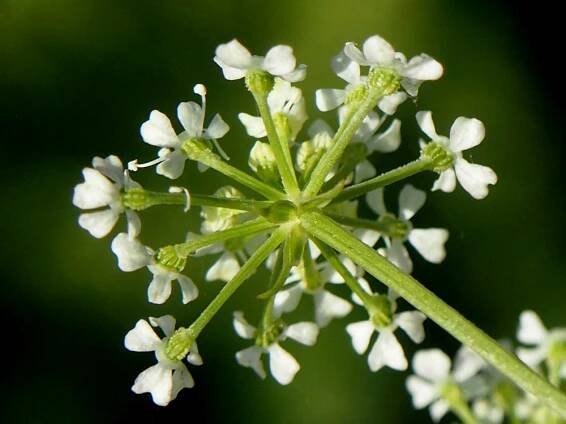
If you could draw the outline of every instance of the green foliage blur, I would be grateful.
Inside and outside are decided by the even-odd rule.
[[[392,423],[427,422],[427,411],[413,411],[403,382],[407,374],[387,370],[370,373],[365,358],[354,354],[344,324],[364,317],[361,310],[327,327],[314,349],[288,345],[303,367],[292,385],[280,387],[270,378],[262,382],[250,370],[237,366],[233,353],[247,345],[232,332],[231,311],[243,308],[252,319],[259,315],[255,295],[265,288],[266,275],[260,272],[250,280],[206,329],[199,343],[205,366],[191,369],[197,384],[164,409],[152,404],[149,395],[135,396],[129,389],[136,375],[154,361],[151,355],[126,352],[122,339],[138,318],[173,313],[181,325],[188,325],[220,288],[220,282],[206,283],[202,277],[212,258],[192,262],[187,270],[202,291],[198,301],[183,308],[177,291],[165,306],[148,305],[145,292],[149,278],[145,271],[120,273],[109,247],[111,237],[96,241],[77,225],[78,210],[71,205],[72,188],[81,180],[80,170],[96,155],[116,154],[125,159],[150,160],[156,150],[142,143],[138,128],[153,108],[173,116],[177,103],[191,98],[194,83],[207,85],[209,112],[220,112],[233,129],[222,144],[235,163],[244,164],[251,145],[236,117],[238,111],[254,112],[253,102],[240,81],[226,82],[212,59],[216,45],[236,37],[258,55],[279,42],[293,46],[298,60],[309,65],[308,79],[302,84],[311,117],[323,116],[314,106],[314,89],[341,86],[328,65],[345,41],[360,41],[377,32],[409,56],[426,51],[446,66],[443,79],[424,85],[417,103],[403,104],[403,143],[401,151],[375,160],[382,171],[414,158],[418,151],[418,133],[413,117],[418,109],[432,109],[439,133],[446,133],[456,116],[478,117],[487,125],[487,141],[473,151],[473,160],[493,167],[501,179],[484,202],[474,200],[459,188],[455,194],[432,193],[414,225],[445,227],[450,230],[447,261],[438,267],[416,259],[415,277],[496,338],[513,337],[520,311],[533,307],[549,326],[565,325],[564,301],[566,297],[562,182],[564,148],[556,97],[518,18],[510,13],[512,7],[503,2],[447,0],[288,0],[284,1],[224,0],[0,0],[0,140],[3,146],[0,245],[4,361],[0,390],[0,423],[100,423],[194,421],[248,423]],[[198,230],[198,215],[158,208],[143,213],[144,239],[156,246],[182,240],[187,230]],[[209,193],[226,182],[210,170],[204,177],[191,168],[179,183],[197,193]],[[453,354],[458,344],[429,321],[424,347],[438,346]],[[147,170],[138,179],[152,188],[165,190],[171,183]],[[421,175],[409,182],[428,190],[435,176]],[[393,201],[400,186],[389,192]]]

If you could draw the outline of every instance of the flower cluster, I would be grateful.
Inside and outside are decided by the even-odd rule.
[[[201,280],[225,283],[202,313],[187,327],[175,328],[175,319],[169,315],[139,321],[124,339],[127,350],[154,352],[158,363],[140,374],[131,389],[136,393],[150,392],[155,403],[163,406],[177,397],[179,391],[195,384],[185,364],[200,365],[202,361],[196,345],[199,335],[232,294],[264,263],[269,275],[266,288],[256,296],[262,311],[256,325],[249,324],[242,312],[234,312],[235,333],[253,344],[234,354],[237,363],[266,378],[263,356],[267,354],[271,376],[282,385],[291,383],[301,368],[298,362],[284,347],[289,339],[306,346],[315,345],[319,332],[334,320],[344,319],[358,306],[365,312],[366,320],[348,319],[345,329],[357,354],[366,354],[371,372],[387,367],[398,371],[407,370],[406,337],[417,345],[425,340],[424,322],[428,316],[463,340],[470,331],[469,341],[501,348],[408,275],[414,271],[407,244],[427,261],[436,264],[445,260],[448,231],[442,228],[415,228],[411,220],[426,202],[426,192],[407,183],[399,188],[397,213],[386,207],[385,194],[397,182],[424,171],[439,174],[431,190],[454,191],[457,181],[474,199],[484,198],[498,177],[490,168],[468,162],[463,152],[479,144],[486,134],[483,124],[475,118],[457,117],[448,137],[437,134],[429,111],[416,112],[416,122],[428,140],[411,142],[417,158],[393,170],[376,170],[376,155],[396,152],[401,142],[401,120],[391,117],[406,99],[417,96],[422,82],[440,79],[444,70],[438,61],[423,53],[408,60],[378,35],[366,39],[361,50],[349,42],[332,61],[332,69],[346,84],[343,88],[317,90],[314,103],[322,113],[336,109],[336,127],[318,118],[303,132],[309,105],[296,85],[306,77],[306,65],[298,65],[291,47],[281,45],[271,48],[264,57],[253,55],[236,39],[217,47],[214,59],[227,80],[242,80],[254,99],[257,112],[236,114],[249,137],[249,172],[234,166],[218,141],[231,130],[219,114],[206,118],[206,87],[197,83],[193,90],[201,102],[183,101],[177,106],[178,130],[163,112],[153,110],[139,131],[144,142],[159,148],[156,158],[144,163],[129,160],[127,172],[118,157],[94,158],[93,167],[83,169],[85,182],[75,186],[73,204],[88,211],[79,216],[79,224],[98,239],[109,234],[122,213],[127,217],[127,228],[115,236],[110,246],[122,271],[131,272],[146,268],[153,275],[147,293],[149,302],[163,304],[170,298],[173,280],[179,284],[184,305],[197,298]],[[477,377],[490,368],[467,349],[461,351],[452,370],[448,357],[436,348],[418,352],[413,359],[415,374],[406,381],[416,409],[431,405],[431,416],[437,421],[450,410],[462,417],[473,416],[466,403],[473,398],[475,410],[497,415],[483,387],[498,380]],[[201,232],[184,235],[172,245],[149,247],[141,231],[139,212],[157,205],[181,206],[186,212],[200,207]],[[518,340],[535,347],[517,352],[529,365],[537,367],[546,360],[553,379],[565,377],[564,331],[547,331],[531,312],[522,317]],[[232,180],[210,195],[199,193],[199,181],[186,181],[187,188],[174,186],[162,191],[147,190],[131,179],[130,174],[155,166],[156,173],[169,179],[181,179],[190,160],[202,172],[210,168]],[[193,262],[206,255],[215,259],[203,277],[184,275]],[[303,298],[312,297],[314,307],[307,321],[297,317],[297,308]],[[473,379],[476,389],[472,398],[464,385]],[[165,337],[159,338],[152,327],[160,327]],[[462,324],[455,326],[445,324],[452,319]]]

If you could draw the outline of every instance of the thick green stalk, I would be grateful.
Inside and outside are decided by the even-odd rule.
[[[566,419],[566,396],[524,364],[515,356],[504,349],[495,341],[417,281],[400,270],[372,249],[350,234],[329,218],[316,211],[310,211],[302,214],[300,218],[303,228],[313,236],[350,258],[376,278],[395,291],[415,307],[420,310],[462,343],[473,350],[524,390],[535,396]]]
[[[200,249],[221,241],[224,241],[235,238],[247,237],[276,227],[277,225],[270,222],[261,217],[242,224],[240,224],[225,230],[203,235],[193,240],[175,245],[175,248],[178,254],[185,257],[199,250]]]
[[[371,229],[381,233],[387,233],[387,226],[384,225],[377,220],[370,220],[345,216],[337,214],[330,213],[326,215],[340,224],[356,228],[362,228]]]
[[[339,203],[362,195],[378,188],[384,187],[393,183],[404,179],[423,171],[430,170],[433,163],[428,159],[422,157],[405,165],[358,184],[350,186],[345,189],[334,199],[332,203]]]
[[[266,130],[268,139],[274,155],[283,185],[291,198],[298,198],[299,194],[298,182],[294,170],[288,142],[281,139],[278,134],[273,121],[267,100],[267,94],[256,93],[252,92],[257,105]]]
[[[375,89],[369,91],[367,96],[356,108],[354,112],[349,114],[348,118],[342,124],[335,135],[332,146],[327,150],[313,171],[310,179],[307,185],[303,191],[305,197],[315,196],[324,184],[326,177],[339,162],[348,144],[369,112],[373,109],[379,100],[383,95],[383,90]]]
[[[282,243],[285,238],[288,231],[283,225],[273,232],[269,239],[264,242],[251,256],[238,272],[222,289],[195,321],[191,325],[188,329],[188,331],[194,341],[207,324],[224,304],[234,293],[239,288],[243,282],[256,272],[258,268],[269,255],[274,250]]]

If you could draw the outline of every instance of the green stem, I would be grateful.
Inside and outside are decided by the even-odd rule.
[[[469,407],[467,403],[463,399],[456,403],[450,405],[451,410],[453,411],[464,424],[480,424],[473,414]]]
[[[292,266],[289,245],[289,239],[287,239],[281,249],[279,250],[275,267],[274,267],[269,289],[256,297],[262,299],[268,299],[273,298],[280,290],[283,286],[287,277],[288,277]]]
[[[245,237],[275,228],[277,225],[270,222],[261,217],[242,224],[240,224],[228,229],[201,236],[193,240],[175,245],[176,250],[178,255],[185,257],[199,250],[200,249],[221,241],[224,241],[235,238]]]
[[[273,232],[269,239],[264,242],[251,256],[238,272],[222,289],[195,321],[191,325],[188,329],[188,331],[194,341],[204,328],[224,304],[234,293],[246,279],[253,275],[261,264],[269,255],[273,251],[282,243],[286,236],[287,230],[283,225]]]
[[[417,281],[400,270],[369,247],[350,234],[329,218],[316,211],[302,213],[300,218],[303,228],[313,236],[350,258],[372,275],[392,289],[461,342],[473,350],[524,390],[532,394],[566,419],[566,396],[542,378],[473,324]]]
[[[339,203],[362,195],[375,189],[383,187],[416,174],[423,171],[430,170],[432,163],[428,158],[420,158],[405,165],[358,184],[352,185],[344,190],[334,199],[332,203]]]
[[[344,264],[340,260],[335,251],[318,239],[313,239],[313,240],[330,265],[342,276],[348,286],[362,301],[366,305],[370,305],[371,301],[371,296],[365,292],[358,282],[355,276],[351,274]]]
[[[308,198],[317,194],[323,185],[327,176],[340,160],[351,139],[367,115],[372,110],[383,95],[383,91],[379,89],[374,89],[369,91],[367,96],[356,108],[341,125],[334,137],[332,146],[327,150],[313,171],[310,179],[307,185],[303,191],[304,196]]]
[[[269,107],[267,100],[267,94],[258,93],[252,92],[253,96],[258,106],[259,112],[264,124],[269,142],[275,157],[278,169],[284,186],[286,191],[292,199],[297,199],[299,195],[299,191],[297,179],[293,167],[288,141],[281,138],[277,132]]]
[[[388,227],[376,220],[370,220],[350,217],[331,213],[325,214],[335,221],[343,225],[356,228],[362,228],[371,229],[379,232],[383,234],[387,233]]]

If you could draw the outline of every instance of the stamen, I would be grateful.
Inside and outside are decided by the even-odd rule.
[[[170,193],[177,193],[184,192],[185,194],[186,200],[186,204],[184,210],[184,212],[188,212],[190,210],[191,204],[191,199],[190,194],[187,188],[184,187],[172,186],[168,189]]]

